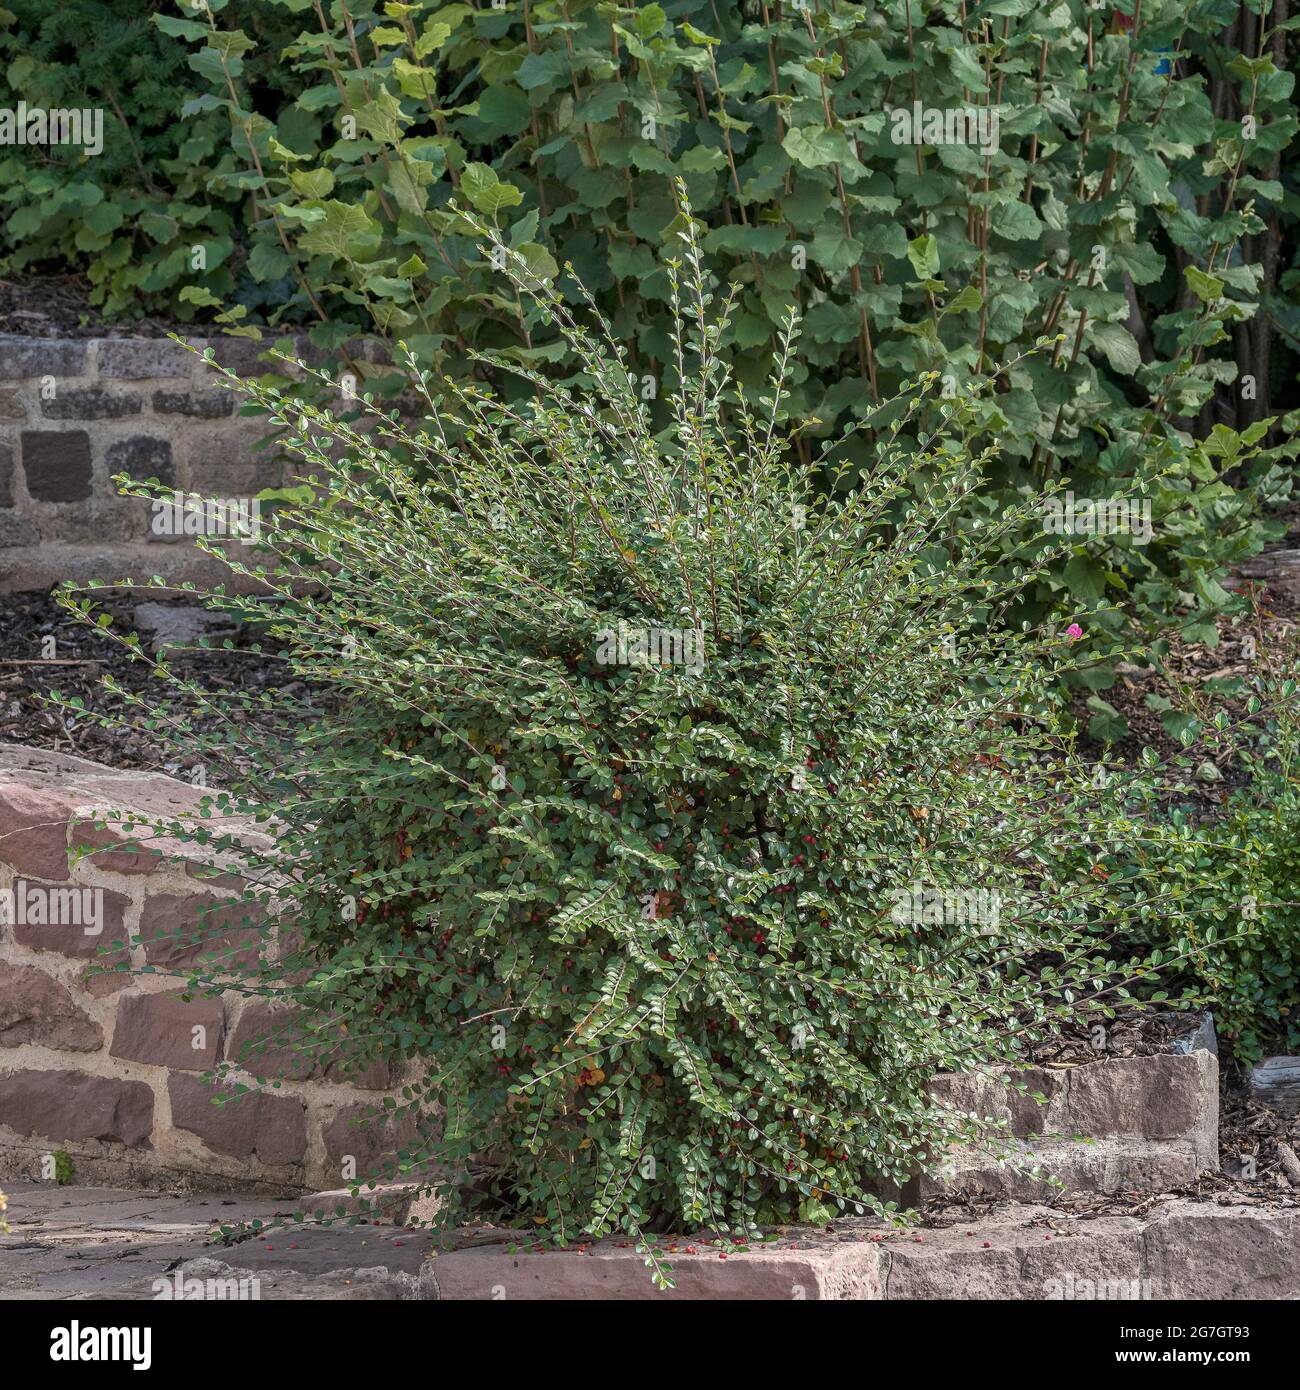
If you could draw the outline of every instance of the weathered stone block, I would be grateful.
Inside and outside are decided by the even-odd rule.
[[[123,418],[140,414],[143,409],[143,397],[135,392],[111,392],[100,386],[87,386],[61,391],[52,399],[41,401],[42,414],[50,419],[95,420]]]
[[[0,379],[9,380],[28,379],[51,375],[57,378],[84,374],[88,346],[85,341],[19,338],[0,338]]]
[[[82,430],[66,431],[24,431],[21,435],[21,456],[28,492],[36,501],[58,503],[82,501],[91,497],[93,475],[89,436]]]
[[[106,471],[111,475],[124,472],[136,480],[154,479],[169,486],[175,485],[175,473],[170,442],[165,439],[141,435],[113,442],[105,452]]]
[[[671,1265],[676,1288],[662,1292],[654,1286],[642,1255],[628,1242],[603,1242],[581,1250],[537,1252],[511,1251],[507,1244],[475,1247],[439,1256],[424,1266],[441,1299],[459,1301],[505,1299],[618,1301],[755,1300],[773,1301],[872,1300],[882,1298],[879,1247],[864,1241],[849,1245],[819,1244],[812,1238],[757,1247],[722,1258],[717,1250],[682,1236],[662,1258]]]
[[[258,361],[259,354],[266,350],[267,344],[245,338],[231,337],[220,337],[195,341],[201,350],[211,347],[214,362],[219,366],[243,376],[259,375],[270,369]]]
[[[1293,1300],[1300,1295],[1300,1209],[1264,1209],[1221,1206],[1180,1201],[1152,1215],[1144,1234],[1147,1274],[1164,1292],[1159,1296],[1190,1300]]]
[[[223,904],[219,898],[200,894],[189,895],[155,894],[147,899],[142,910],[139,931],[148,964],[167,968],[188,967],[202,961],[218,968],[234,965],[254,965],[258,958],[259,930],[254,924],[261,912],[257,904]],[[244,918],[250,919],[249,925],[242,925]]]
[[[233,415],[235,406],[235,397],[230,391],[218,389],[203,391],[188,391],[156,390],[153,396],[153,410],[159,414],[178,414],[198,418],[213,419]]]
[[[13,451],[11,445],[4,443],[0,443],[0,507],[12,507],[14,503],[13,483],[14,479]]]
[[[220,1056],[224,1029],[224,1018],[221,1001],[213,999],[193,999],[188,1002],[178,995],[151,993],[124,996],[119,1000],[110,1055],[130,1060],[182,1070],[207,1070],[212,1068]]]
[[[87,856],[97,868],[125,874],[152,873],[166,862],[161,848],[153,844],[157,838],[150,826],[119,822],[97,825],[92,820],[79,819],[73,824],[70,843],[77,849],[90,849],[94,852]],[[113,848],[137,843],[140,848]]]
[[[15,782],[0,782],[0,859],[21,874],[29,874],[39,879],[65,881],[69,871],[68,827],[73,808],[68,798]]]
[[[13,1047],[28,1043],[74,1051],[97,1051],[103,1043],[102,1029],[75,1001],[70,990],[40,969],[0,962],[0,1046]]]
[[[1016,1219],[980,1221],[977,1235],[967,1235],[968,1224],[922,1232],[920,1241],[908,1234],[880,1244],[886,1267],[884,1296],[889,1300],[982,1299],[1057,1300],[1076,1287],[1131,1290],[1143,1277],[1141,1223],[1129,1217],[1102,1217],[1080,1224],[1078,1234],[1070,1239],[1055,1235],[1046,1222],[1047,1210],[1027,1208]]]
[[[1146,1194],[1167,1192],[1192,1185],[1204,1167],[1192,1140],[1154,1141],[1128,1136],[1082,1141],[1058,1140],[1014,1141],[1020,1150],[982,1152],[972,1149],[956,1149],[934,1175],[919,1177],[904,1193],[909,1203],[960,1191],[975,1197],[1028,1202],[1044,1202],[1053,1191],[1047,1179],[1058,1179],[1067,1194],[1133,1192]]]
[[[313,1053],[295,1050],[294,1043],[302,1040],[302,1030],[295,1025],[296,1011],[250,1000],[245,1006],[227,1044],[226,1057],[254,1075],[271,1078],[304,1080],[319,1076],[321,1069]]]
[[[130,973],[113,969],[101,970],[92,965],[82,972],[79,985],[87,994],[96,999],[104,998],[117,993],[133,985],[134,979]],[[107,961],[106,965],[113,965],[117,962]]]
[[[382,1181],[394,1177],[396,1154],[415,1145],[419,1130],[414,1116],[408,1111],[397,1114],[378,1111],[373,1107],[362,1104],[343,1108],[323,1127],[322,1136],[326,1152],[325,1169],[342,1181],[375,1179]]]
[[[59,916],[59,921],[34,922],[29,913],[17,914],[10,929],[18,943],[32,949],[54,951],[66,956],[91,958],[99,955],[101,947],[107,947],[115,940],[126,940],[124,915],[129,902],[127,897],[112,890],[94,889],[100,915],[97,923],[88,923],[83,885],[46,883],[27,880],[26,887],[39,889],[50,896],[63,895],[77,911],[45,912],[46,917]],[[66,898],[70,894],[80,895],[81,902]],[[87,925],[98,928],[88,934]],[[18,921],[19,914],[28,920]],[[77,915],[82,917],[81,921],[74,920]]]
[[[97,362],[99,374],[105,378],[139,380],[144,379],[188,376],[196,358],[182,346],[167,339],[104,339],[98,343]]]
[[[191,842],[170,837],[147,822],[152,819],[191,821],[207,794],[202,789],[166,776],[121,773],[95,779],[86,795],[79,799],[82,813],[75,821],[70,836],[73,847],[91,846],[95,852],[89,857],[96,866],[128,874],[147,873],[169,864],[186,863],[202,854]],[[263,846],[270,841],[245,823],[227,822],[221,829],[237,828],[244,838]]]
[[[929,1088],[931,1096],[963,1113],[1003,1122],[1013,1136],[1028,1137],[1066,1130],[1069,1122],[1065,1101],[1066,1085],[1062,1072],[1041,1067],[992,1075],[977,1073],[941,1073],[932,1078]],[[1046,1098],[1042,1103],[1036,1099],[1039,1094]]]
[[[308,1038],[299,1021],[301,1016],[291,1009],[250,1001],[244,1008],[227,1044],[226,1058],[256,1076],[283,1079],[308,1080],[326,1079],[374,1090],[387,1089],[391,1079],[389,1066],[383,1059],[375,1059],[361,1072],[348,1070],[346,1046],[334,1041],[328,1050],[299,1050],[294,1047]]]
[[[238,1158],[256,1157],[266,1164],[301,1164],[306,1148],[305,1106],[297,1098],[273,1096],[262,1092],[250,1092],[217,1106],[214,1099],[235,1093],[205,1086],[199,1078],[176,1073],[167,1079],[173,1125],[197,1135],[215,1152]]]
[[[1172,1139],[1190,1135],[1204,1120],[1207,1101],[1206,1073],[1213,1064],[1210,1053],[1202,1052],[1184,1055],[1114,1058],[1073,1068],[1069,1071],[1069,1109],[1075,1133],[1092,1136],[1133,1135],[1156,1139]]]
[[[117,1141],[129,1147],[143,1146],[149,1138],[153,1121],[153,1093],[145,1083],[93,1076],[71,1070],[23,1070],[0,1077],[0,1122],[24,1136],[36,1135],[53,1140],[86,1140]]]
[[[39,528],[31,522],[6,512],[0,514],[0,549],[34,546],[40,544],[41,536]]]
[[[185,434],[183,447],[187,468],[187,486],[208,497],[252,497],[264,488],[281,485],[285,471],[284,460],[278,457],[274,444],[258,449],[257,443],[273,431],[265,421],[251,421],[246,424],[231,421],[222,427],[197,425]]]
[[[340,1214],[365,1216],[370,1223],[400,1226],[433,1220],[443,1205],[438,1195],[428,1192],[422,1182],[399,1182],[364,1184],[355,1194],[350,1186],[314,1192],[302,1200],[302,1210],[312,1214],[318,1211],[333,1216]]]
[[[20,545],[40,545],[40,528],[21,517],[16,517],[11,512],[0,513],[0,550],[12,549]]]
[[[219,615],[197,606],[171,603],[142,603],[135,606],[133,620],[138,632],[148,636],[150,647],[156,652],[172,646],[186,647],[200,645],[202,640],[212,634],[230,635],[237,631],[233,623]]]
[[[0,390],[0,420],[18,421],[26,419],[26,409],[18,393],[12,390]]]
[[[209,887],[241,893],[248,885],[248,880],[237,873],[223,872],[220,866],[194,860],[189,860],[185,866],[186,876],[194,878]]]

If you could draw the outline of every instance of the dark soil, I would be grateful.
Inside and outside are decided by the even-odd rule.
[[[132,321],[105,321],[91,302],[91,285],[83,276],[68,275],[26,276],[19,280],[0,280],[0,335],[66,339],[136,337],[164,337],[170,332],[195,332],[201,325],[148,316]]]
[[[1289,1185],[1279,1160],[1278,1143],[1284,1143],[1294,1152],[1300,1153],[1300,1116],[1286,1116],[1256,1100],[1250,1093],[1247,1068],[1229,1058],[1221,1057],[1220,1124],[1220,1156],[1226,1179],[1237,1188],[1244,1186],[1265,1190],[1270,1189],[1282,1195],[1290,1193],[1293,1202],[1300,1202],[1300,1193]],[[1254,1168],[1254,1180],[1238,1178],[1243,1169]]]
[[[167,748],[165,739],[143,725],[142,715],[119,695],[103,690],[100,679],[109,674],[128,691],[145,694],[158,704],[168,693],[145,662],[133,660],[126,649],[103,633],[73,619],[44,592],[8,594],[0,597],[0,743],[24,744],[91,759],[115,768],[183,774],[198,758]],[[209,692],[271,692],[301,699],[309,693],[305,684],[287,673],[281,661],[250,651],[252,636],[231,629],[232,649],[172,648],[167,657],[173,669]],[[66,697],[79,696],[90,711],[127,719],[125,728],[102,728],[91,719],[47,704],[56,690]],[[114,617],[113,631],[124,633],[135,630],[133,604],[108,598],[100,605]],[[198,732],[217,732],[217,719],[194,716]],[[43,639],[55,638],[55,658],[42,660]],[[224,635],[214,632],[209,640],[220,642]],[[317,691],[322,706],[327,697]]]

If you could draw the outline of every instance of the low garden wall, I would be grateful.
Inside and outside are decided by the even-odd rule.
[[[228,932],[206,920],[198,940],[200,905],[221,900],[210,882],[196,876],[197,859],[176,863],[156,853],[111,848],[128,834],[92,824],[107,811],[170,815],[194,808],[202,793],[166,776],[119,772],[80,759],[38,750],[0,747],[0,905],[0,1053],[0,1173],[7,1177],[76,1176],[79,1181],[125,1186],[220,1185],[266,1191],[332,1189],[385,1172],[382,1151],[397,1147],[404,1134],[379,1124],[356,1126],[396,1079],[385,1064],[344,1081],[335,1063],[301,1076],[302,1059],[281,1036],[287,1016],[266,1001],[227,991],[221,998],[181,994],[185,968],[223,948],[242,955],[259,949],[259,930],[234,918]],[[218,1106],[201,1073],[246,1058],[245,1046],[260,1036],[276,1040],[249,1065],[279,1086]],[[94,972],[92,964],[115,939],[128,943],[130,965],[159,972],[148,975]],[[26,912],[27,903],[50,903],[61,887],[71,910]],[[100,847],[73,866],[69,852],[77,844]],[[76,903],[98,903],[101,910],[88,933],[90,910],[76,911]],[[30,918],[77,917],[59,926]],[[197,854],[194,848],[172,844],[168,852]],[[92,900],[70,890],[102,890]]]
[[[110,338],[79,340],[0,337],[0,591],[44,588],[61,580],[112,579],[160,574],[170,582],[218,577],[215,565],[184,537],[153,535],[149,501],[118,496],[109,478],[119,472],[219,498],[244,498],[282,484],[286,461],[273,447],[255,447],[269,434],[265,420],[240,416],[238,395],[217,385],[214,374],[197,355],[169,339]],[[244,376],[268,370],[256,360],[264,346],[246,338],[190,339],[200,349],[211,346],[217,363]]]
[[[0,1174],[36,1176],[68,1163],[82,1180],[126,1186],[183,1180],[274,1190],[342,1188],[354,1180],[388,1176],[383,1156],[409,1137],[405,1131],[353,1124],[399,1079],[383,1065],[345,1081],[334,1064],[302,1077],[288,1042],[257,1055],[250,1068],[279,1086],[218,1107],[201,1076],[223,1062],[242,1063],[250,1040],[277,1035],[285,1017],[265,1001],[230,991],[220,998],[180,994],[184,971],[220,948],[239,956],[278,947],[272,932],[268,948],[257,928],[233,917],[228,929],[208,921],[196,940],[202,904],[219,902],[191,847],[164,843],[156,853],[118,848],[129,831],[100,824],[106,813],[160,815],[192,811],[203,793],[164,775],[115,771],[84,760],[41,750],[0,747],[0,901],[27,888],[101,890],[102,919],[92,935],[80,921],[58,925],[21,920],[11,904],[0,927]],[[1020,1073],[1017,1080],[1048,1100],[1042,1105],[992,1076],[939,1075],[932,1084],[936,1098],[962,1112],[1003,1120],[1010,1151],[956,1150],[934,1176],[915,1181],[901,1196],[910,1203],[952,1191],[1016,1201],[1043,1201],[1051,1191],[1035,1167],[1075,1191],[1156,1193],[1187,1187],[1218,1166],[1218,1077],[1216,1056],[1203,1048],[1185,1053],[1116,1058]],[[131,966],[157,974],[94,973],[91,964],[115,939],[126,942]],[[71,849],[95,845],[96,853],[71,864]]]

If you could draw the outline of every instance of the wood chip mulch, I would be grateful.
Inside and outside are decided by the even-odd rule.
[[[147,694],[154,704],[163,701],[166,691],[145,663],[132,660],[120,643],[73,619],[44,593],[16,593],[0,596],[0,743],[23,744],[90,759],[118,769],[156,771],[182,776],[198,757],[168,748],[166,739],[145,727],[140,713],[100,686],[101,677],[109,675],[130,692]],[[309,695],[304,682],[286,678],[282,663],[248,651],[253,639],[245,632],[232,635],[235,649],[185,650],[169,654],[170,665],[180,674],[213,692],[273,693],[285,699]],[[126,729],[102,728],[91,720],[47,705],[44,701],[56,690],[66,697],[79,696],[89,709],[105,715],[126,715],[131,722]],[[109,599],[99,605],[114,615],[114,631],[134,631],[131,603]],[[196,717],[199,732],[220,732],[218,718]],[[55,660],[41,660],[43,638],[55,638]]]
[[[115,337],[164,337],[171,331],[195,331],[196,324],[182,324],[165,318],[146,316],[131,321],[105,320],[91,301],[92,287],[84,277],[77,275],[49,275],[0,280],[0,334],[37,338],[80,339]]]

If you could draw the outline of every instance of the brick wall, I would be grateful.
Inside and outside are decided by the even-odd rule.
[[[108,479],[117,472],[169,482],[179,489],[222,498],[246,497],[283,482],[286,460],[274,447],[254,448],[270,431],[265,421],[240,416],[238,395],[214,384],[216,377],[195,354],[168,339],[112,338],[68,341],[0,336],[0,591],[42,588],[64,579],[143,577],[158,572],[170,581],[215,578],[217,568],[187,540],[152,536],[148,500],[119,497]],[[268,370],[256,360],[264,345],[228,337],[190,340],[200,347],[212,346],[217,363],[245,376]]]
[[[195,807],[202,793],[163,775],[118,772],[84,760],[34,749],[0,747],[0,890],[49,885],[103,889],[103,930],[93,938],[79,925],[20,924],[9,911],[0,931],[0,1176],[38,1178],[58,1150],[70,1155],[79,1180],[120,1185],[225,1185],[260,1190],[333,1189],[387,1171],[383,1155],[410,1138],[410,1124],[357,1126],[350,1122],[374,1106],[397,1080],[385,1063],[343,1080],[341,1059],[302,1075],[303,1059],[284,1030],[291,1016],[276,1006],[229,991],[220,997],[180,997],[184,967],[216,950],[273,960],[277,946],[236,914],[207,921],[198,940],[200,904],[220,901],[210,881],[196,874],[195,848],[163,843],[157,853],[114,849],[130,832],[92,824],[107,811],[172,816]],[[276,1043],[248,1066],[280,1085],[219,1107],[200,1075],[223,1060],[249,1061],[248,1040],[269,1035]],[[124,940],[133,967],[154,967],[158,975],[91,974],[89,967],[114,940]],[[96,855],[70,864],[71,847],[97,845]]]

